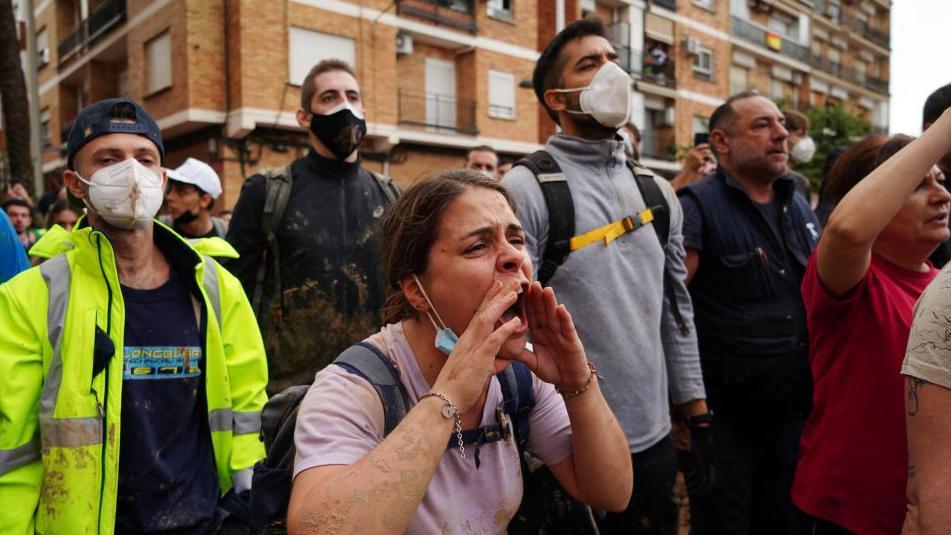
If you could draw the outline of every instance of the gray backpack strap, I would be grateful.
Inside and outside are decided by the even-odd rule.
[[[366,342],[359,342],[346,350],[334,360],[334,364],[343,368],[349,372],[365,379],[371,384],[378,394],[383,405],[384,413],[384,437],[391,433],[408,412],[411,406],[409,397],[400,381],[398,372],[392,362],[373,344]]]
[[[283,168],[265,171],[262,175],[266,178],[265,201],[261,221],[262,229],[265,239],[265,246],[256,276],[251,304],[260,321],[266,316],[265,311],[261,308],[264,292],[264,283],[269,263],[273,266],[274,280],[274,297],[279,297],[282,290],[279,245],[276,236],[276,229],[282,218],[288,202],[293,181],[291,163]]]
[[[369,171],[386,198],[388,205],[394,204],[401,194],[401,192],[390,177],[375,172]]]

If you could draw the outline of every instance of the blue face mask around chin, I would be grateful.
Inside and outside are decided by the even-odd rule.
[[[436,349],[448,356],[454,349],[458,340],[458,336],[444,324],[423,286],[417,276],[413,274],[413,277],[420,289],[423,295],[442,327],[438,325],[429,311],[426,311],[427,316],[434,327],[436,331],[435,344]]]

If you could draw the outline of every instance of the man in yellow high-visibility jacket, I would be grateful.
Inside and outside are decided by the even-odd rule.
[[[220,497],[230,489],[240,493],[250,488],[251,468],[265,453],[259,438],[260,412],[266,400],[267,369],[262,340],[250,306],[239,282],[213,260],[152,218],[160,206],[166,178],[161,166],[165,153],[157,124],[138,104],[125,99],[109,99],[81,110],[67,140],[68,170],[63,174],[70,195],[85,202],[88,212],[71,233],[51,232],[34,246],[51,259],[0,286],[0,503],[0,534],[51,533],[55,534],[172,531],[179,533],[213,533],[226,515],[219,506]]]

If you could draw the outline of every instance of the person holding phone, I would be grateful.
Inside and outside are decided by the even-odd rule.
[[[783,115],[773,102],[753,92],[736,94],[715,110],[710,119],[709,146],[719,162],[714,173],[678,191],[684,212],[684,237],[688,286],[693,303],[702,367],[709,403],[718,423],[714,429],[716,479],[708,495],[691,494],[691,516],[695,533],[783,533],[791,509],[790,490],[796,464],[798,439],[810,407],[811,391],[805,309],[799,288],[807,262],[819,238],[819,223],[803,196],[795,194],[795,183],[786,176],[788,168],[787,137]]]
[[[672,184],[675,190],[679,190],[689,185],[714,172],[716,168],[716,161],[709,145],[709,134],[705,132],[697,132],[694,136],[694,144],[688,151],[685,157],[680,173],[672,180]]]

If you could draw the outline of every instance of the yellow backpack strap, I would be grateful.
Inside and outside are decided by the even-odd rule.
[[[654,221],[654,214],[652,208],[648,208],[639,213],[608,224],[572,238],[571,237],[570,246],[572,252],[596,243],[602,243],[606,246],[619,237],[627,233],[632,232]]]

